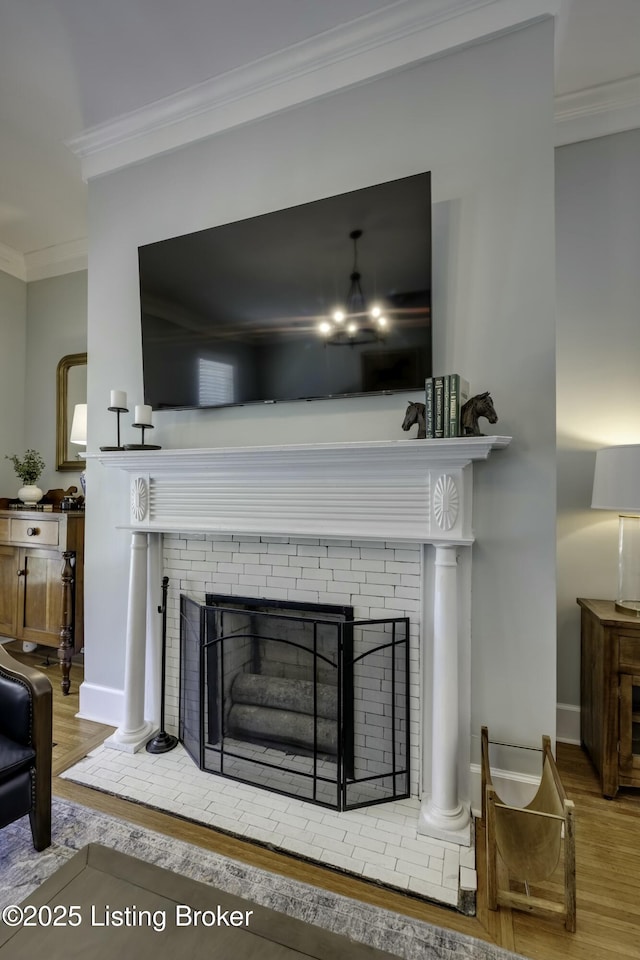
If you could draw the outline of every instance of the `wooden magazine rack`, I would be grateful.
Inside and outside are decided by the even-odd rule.
[[[502,802],[493,785],[489,760],[489,739],[487,727],[483,727],[481,736],[482,756],[482,814],[486,832],[487,898],[489,909],[497,910],[500,905],[529,912],[564,916],[566,930],[576,932],[576,902],[574,804],[566,797],[551,749],[549,736],[542,737],[542,776],[536,795],[526,807],[516,807]],[[549,879],[556,869],[560,860],[564,836],[564,902],[560,903],[537,892],[535,896],[529,896],[529,884],[538,884]],[[508,872],[505,888],[499,884],[498,853]],[[512,891],[509,882],[510,878],[522,882],[525,888],[525,893]]]

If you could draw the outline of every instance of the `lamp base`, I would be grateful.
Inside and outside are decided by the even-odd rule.
[[[619,519],[618,583],[615,605],[617,610],[632,616],[640,617],[640,516],[625,514],[620,514]]]
[[[640,600],[629,601],[615,600],[615,609],[620,612],[628,614],[628,615],[640,617]]]

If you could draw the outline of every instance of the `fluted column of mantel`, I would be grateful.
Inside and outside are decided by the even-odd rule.
[[[124,683],[124,706],[122,722],[113,735],[104,742],[106,746],[125,752],[134,753],[146,744],[155,731],[153,724],[144,720],[147,604],[147,568],[148,534],[133,531],[131,541],[130,567]]]
[[[433,661],[432,715],[431,720],[432,746],[430,795],[423,800],[418,829],[420,833],[465,845],[470,845],[470,822],[469,809],[459,800],[458,787],[459,716],[457,549],[456,545],[436,545],[435,550]],[[428,709],[428,698],[425,698],[425,709]]]

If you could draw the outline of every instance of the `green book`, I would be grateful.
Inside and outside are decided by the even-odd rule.
[[[466,403],[470,396],[469,385],[468,381],[456,374],[448,375],[449,387],[448,424],[448,431],[446,435],[450,437],[456,437],[460,436],[461,427],[460,420],[460,413],[462,406]]]
[[[449,433],[450,425],[449,421],[450,417],[450,383],[451,379],[450,375],[444,375],[443,380],[443,437],[447,438],[450,434]]]

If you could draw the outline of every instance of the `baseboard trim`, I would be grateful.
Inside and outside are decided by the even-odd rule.
[[[121,689],[110,688],[85,681],[79,687],[79,710],[76,717],[116,727],[121,723],[124,710],[124,693]]]
[[[524,805],[531,800],[540,781],[539,776],[526,774],[511,770],[492,768],[492,779],[498,793],[506,801],[519,806]],[[572,704],[556,703],[556,742],[580,745],[580,707]],[[479,817],[481,813],[481,764],[471,763],[470,770],[471,803],[473,815]]]
[[[581,740],[580,735],[580,706],[571,704],[558,703],[556,715],[556,740],[559,742],[576,745],[580,745]]]
[[[493,784],[498,794],[504,801],[519,806],[524,806],[530,802],[533,797],[540,782],[540,776],[521,773],[516,771],[492,768],[491,775]],[[470,777],[472,812],[475,817],[481,817],[482,772],[480,764],[471,763],[470,768]]]

